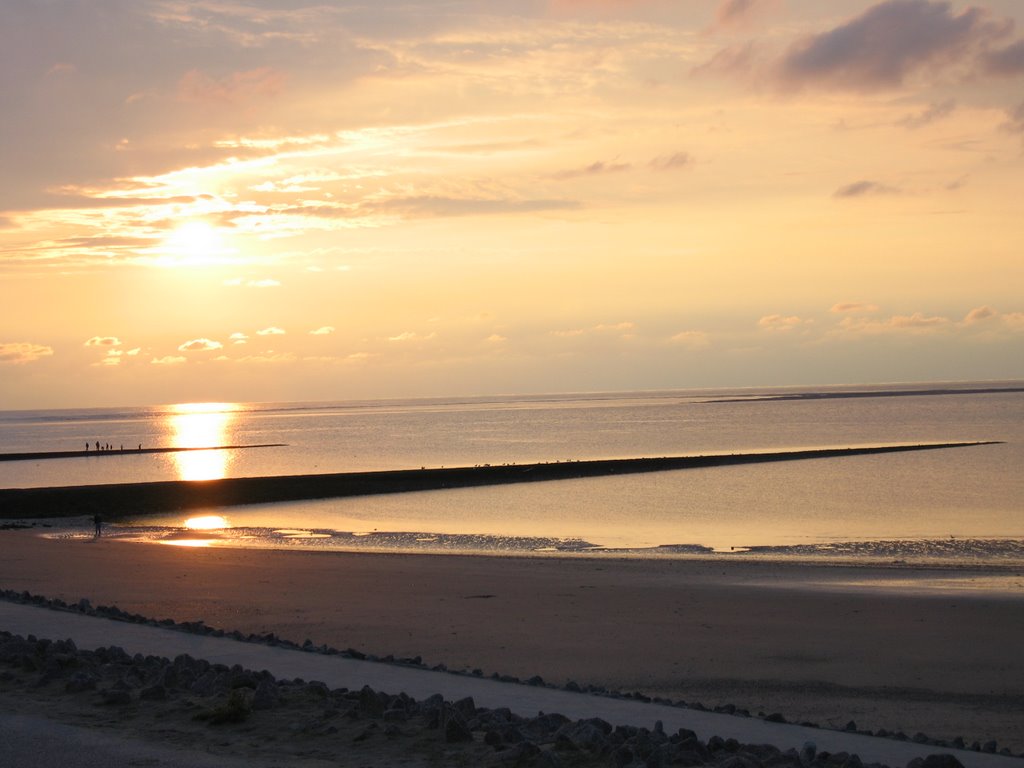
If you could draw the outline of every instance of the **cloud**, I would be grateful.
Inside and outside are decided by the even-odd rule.
[[[409,216],[458,216],[540,212],[550,210],[563,210],[579,208],[579,203],[569,200],[547,199],[527,199],[523,200],[505,199],[461,198],[438,196],[411,196],[394,198],[365,204],[359,209],[372,213],[390,213]],[[317,211],[318,215],[325,215],[325,212]],[[349,211],[343,211],[344,215],[349,215]]]
[[[838,198],[852,198],[876,195],[895,194],[900,191],[896,188],[871,180],[860,180],[846,185],[839,188],[833,193],[833,197]]]
[[[329,335],[334,333],[336,329],[334,326],[323,326],[309,332],[310,335]]]
[[[1009,117],[1009,122],[1005,123],[1003,127],[1010,132],[1019,133],[1024,132],[1024,102],[1021,102],[1015,109],[1006,111]]]
[[[889,321],[891,326],[895,328],[914,329],[926,329],[935,328],[947,325],[950,321],[946,318],[938,316],[927,316],[919,312],[917,312],[910,316],[893,316]]]
[[[879,307],[873,304],[854,302],[841,302],[832,306],[830,311],[834,313],[847,313],[874,312],[878,311]]]
[[[95,336],[85,341],[84,346],[91,347],[95,346],[104,347],[114,347],[119,346],[123,343],[116,337],[103,337]]]
[[[180,356],[165,356],[158,358],[154,358],[149,362],[154,365],[176,365],[183,364],[188,360],[184,357]]]
[[[778,314],[772,314],[760,318],[758,322],[759,327],[770,332],[777,332],[788,333],[801,326],[813,324],[813,320],[803,319],[797,316],[785,316]]]
[[[179,81],[177,91],[180,101],[233,104],[274,96],[283,90],[286,78],[284,74],[267,67],[262,67],[254,70],[235,72],[219,78],[215,78],[197,69],[189,70]]]
[[[920,312],[916,312],[911,315],[895,315],[885,319],[876,319],[864,317],[857,318],[850,316],[843,318],[839,325],[842,332],[858,335],[910,334],[924,334],[949,329],[954,325],[947,317],[928,315]]]
[[[1019,40],[1001,49],[989,51],[982,58],[983,67],[989,73],[1002,76],[1012,76],[1024,73],[1024,40]]]
[[[754,11],[765,4],[764,0],[722,0],[716,10],[715,21],[717,27],[729,27],[739,25],[749,20]]]
[[[984,9],[973,6],[954,14],[950,3],[933,0],[886,0],[871,7],[859,16],[831,30],[804,38],[791,46],[780,63],[779,74],[783,83],[792,86],[818,86],[868,90],[899,87],[911,75],[926,68],[931,71],[965,60],[974,52],[1006,34],[1010,28],[1010,24],[992,21]]]
[[[964,324],[971,325],[987,321],[998,316],[998,312],[989,306],[982,306],[971,310],[964,318]]]
[[[673,170],[686,167],[692,164],[693,160],[691,156],[685,152],[677,152],[670,155],[660,156],[651,160],[649,164],[652,169],[659,170]]]
[[[618,323],[602,323],[586,328],[581,328],[549,331],[549,335],[564,338],[569,338],[597,334],[618,334],[623,338],[631,338],[637,327],[635,323],[628,321],[623,321]]]
[[[229,339],[232,343],[236,344],[245,344],[250,339],[246,334],[239,332],[235,332],[230,335]]]
[[[495,333],[488,336],[485,340],[486,341],[494,344],[501,343],[508,340],[506,336]]]
[[[593,327],[592,330],[598,332],[606,332],[631,331],[636,329],[636,323],[627,321],[611,324],[599,324]]]
[[[256,331],[256,334],[260,336],[282,335],[286,334],[286,331],[280,328],[271,326],[260,330]]]
[[[388,337],[388,341],[401,343],[402,342],[433,339],[437,336],[436,332],[432,332],[426,335],[421,335],[411,331],[407,331],[396,335]]]
[[[52,347],[28,342],[11,342],[7,343],[0,343],[0,364],[23,364],[33,362],[45,357],[51,356],[55,353]]]
[[[200,338],[186,341],[178,347],[178,351],[209,351],[223,348],[223,346],[220,342],[204,338]]]
[[[916,129],[937,121],[951,114],[956,108],[956,101],[951,99],[942,102],[930,104],[926,109],[919,113],[914,115],[909,115],[897,121],[897,125],[912,129]]]
[[[597,161],[581,168],[564,170],[553,174],[549,177],[558,180],[564,180],[587,176],[591,176],[622,172],[630,169],[631,165],[627,163],[619,163],[611,162]]]
[[[704,349],[710,346],[710,338],[707,333],[699,331],[683,331],[673,335],[668,339],[671,344],[694,350]]]

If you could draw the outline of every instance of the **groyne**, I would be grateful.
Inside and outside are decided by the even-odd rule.
[[[111,448],[77,451],[16,452],[0,453],[0,461],[32,461],[77,458],[103,458],[121,456],[219,450],[237,450],[255,448],[282,447],[286,445],[282,443],[264,444],[233,445],[200,447],[183,447],[123,448]]]
[[[819,459],[942,449],[993,444],[989,441],[813,449],[716,455],[590,460],[544,463],[279,476],[235,478],[201,481],[171,481],[60,487],[0,489],[0,519],[56,517],[99,513],[108,518],[157,512],[277,502],[570,479],[784,461]]]

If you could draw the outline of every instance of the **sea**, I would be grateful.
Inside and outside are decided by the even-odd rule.
[[[90,450],[85,457],[0,461],[0,488],[62,486],[443,467],[978,441],[990,444],[933,450],[701,468],[628,475],[206,509],[177,514],[146,512],[105,525],[105,536],[167,545],[565,557],[798,557],[833,561],[852,558],[897,562],[932,561],[1024,565],[1024,381],[860,386],[682,390],[293,403],[183,403],[147,407],[0,411],[0,453]],[[91,537],[84,520],[71,518],[46,522],[45,536]],[[198,451],[143,453],[137,448],[209,448]]]

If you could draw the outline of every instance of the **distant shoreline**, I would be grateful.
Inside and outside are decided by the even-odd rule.
[[[733,403],[757,403],[787,401],[804,401],[834,399],[874,398],[916,396],[974,395],[989,394],[1018,393],[1024,392],[1024,387],[992,387],[988,388],[956,389],[952,388],[911,390],[879,390],[857,391],[818,391],[777,394],[765,394],[746,396],[716,398],[703,401],[708,404]]]
[[[908,445],[894,445],[676,457],[613,459],[513,465],[506,465],[281,476],[235,478],[201,481],[173,481],[58,487],[0,489],[0,519],[60,517],[99,513],[111,518],[157,512],[214,507],[483,486],[771,462],[831,458],[997,444],[998,440]]]

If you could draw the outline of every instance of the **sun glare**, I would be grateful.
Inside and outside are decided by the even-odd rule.
[[[175,405],[166,417],[173,447],[191,449],[224,446],[229,442],[229,429],[235,419],[234,412],[238,410],[237,404],[223,403],[187,403]],[[225,477],[231,454],[229,450],[210,450],[206,451],[185,451],[172,454],[180,478],[184,480],[207,480]]]
[[[184,527],[189,530],[218,530],[230,527],[227,519],[222,516],[216,515],[206,515],[186,519],[184,523]]]
[[[177,227],[165,237],[161,251],[163,257],[160,262],[168,266],[207,266],[226,262],[232,251],[227,248],[223,231],[208,222],[201,220],[191,220]]]

